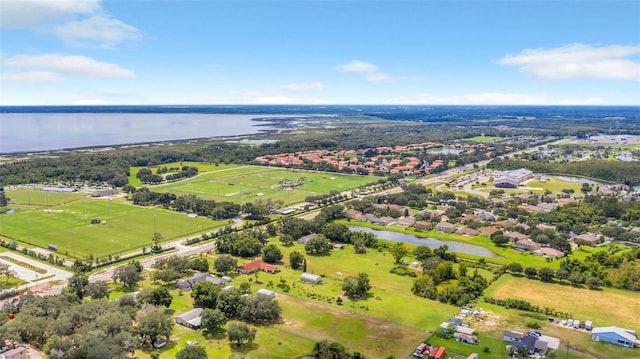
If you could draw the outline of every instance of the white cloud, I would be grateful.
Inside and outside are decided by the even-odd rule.
[[[575,99],[555,100],[544,94],[501,93],[490,93],[468,94],[452,96],[439,96],[425,93],[416,96],[400,98],[395,98],[388,101],[389,104],[418,105],[595,105],[603,103],[602,99],[596,97],[580,99],[580,98]]]
[[[95,13],[100,10],[100,0],[84,0],[80,1],[58,0],[2,0],[0,3],[0,26],[4,28],[27,28],[42,25],[51,20],[63,20],[72,16]]]
[[[378,67],[370,63],[365,62],[357,60],[354,60],[349,63],[335,66],[337,70],[348,72],[363,73],[371,73],[377,71]]]
[[[302,92],[317,91],[321,91],[324,87],[322,83],[318,82],[311,82],[309,83],[300,83],[286,84],[282,86],[282,89],[287,91],[294,92]]]
[[[57,73],[49,71],[27,71],[23,72],[15,72],[5,73],[1,74],[1,79],[4,81],[27,83],[55,82],[62,81],[62,76]]]
[[[54,27],[52,32],[69,45],[74,46],[90,46],[95,40],[104,47],[111,47],[120,42],[127,40],[135,40],[141,37],[140,32],[134,27],[126,24],[106,14],[97,14],[82,20],[69,22],[65,24]]]
[[[633,81],[640,81],[640,62],[628,58],[640,54],[640,46],[626,46],[616,45],[596,47],[589,45],[576,43],[549,49],[526,49],[515,55],[507,55],[498,60],[499,64],[519,67],[521,72],[530,74],[537,78],[547,80],[558,80],[582,78]]]
[[[131,78],[135,76],[133,71],[114,64],[97,61],[91,58],[83,56],[64,55],[56,54],[44,54],[40,55],[18,55],[6,60],[4,64],[8,67],[40,71],[47,71],[63,75],[92,78],[119,78],[117,77]]]
[[[126,40],[134,40],[142,37],[138,29],[112,17],[101,6],[101,0],[1,0],[0,5],[0,27],[9,28],[31,29],[43,33],[51,34],[59,38],[68,45],[75,46],[89,46],[112,47],[116,44]]]
[[[418,81],[422,79],[414,76],[404,76],[398,77],[389,75],[378,71],[378,66],[373,64],[357,60],[350,61],[350,63],[334,66],[334,69],[341,71],[361,74],[367,82],[377,83],[378,82],[397,82]]]
[[[365,79],[369,82],[381,82],[390,80],[390,79],[389,75],[383,73],[375,72],[373,73],[369,73],[365,75]]]

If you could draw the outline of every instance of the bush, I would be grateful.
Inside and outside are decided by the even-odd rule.
[[[529,328],[534,329],[540,329],[541,327],[539,323],[535,322],[529,322],[525,325]]]
[[[395,266],[390,270],[390,274],[391,273],[402,276],[417,277],[417,275],[415,271],[408,268],[404,266]]]

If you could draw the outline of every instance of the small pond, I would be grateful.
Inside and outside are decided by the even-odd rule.
[[[349,226],[349,230],[354,231],[361,231],[374,234],[378,238],[385,240],[408,243],[418,245],[423,245],[432,248],[437,248],[446,244],[451,251],[487,257],[494,258],[498,258],[500,257],[486,248],[475,245],[452,241],[445,241],[428,237],[419,237],[412,235],[390,231],[371,229],[371,228],[355,226]]]

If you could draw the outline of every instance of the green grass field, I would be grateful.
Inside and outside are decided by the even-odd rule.
[[[257,166],[227,166],[226,168],[210,172],[202,173],[195,177],[173,183],[168,183],[150,187],[153,191],[173,193],[179,195],[193,194],[204,199],[242,203],[269,198],[275,201],[280,200],[286,205],[302,202],[306,197],[325,194],[335,190],[339,192],[347,191],[368,183],[376,182],[379,178],[370,176],[347,175]],[[280,190],[280,182],[304,180],[304,185],[288,190]]]
[[[466,138],[462,139],[462,141],[474,142],[478,142],[485,143],[493,142],[501,138],[502,137],[492,136],[474,136],[476,137]]]
[[[2,234],[9,238],[16,238],[21,242],[46,248],[50,244],[57,245],[59,253],[82,258],[94,254],[101,258],[139,249],[144,246],[148,249],[152,242],[155,227],[165,241],[198,234],[227,225],[226,221],[213,221],[204,217],[192,218],[160,208],[144,208],[128,204],[123,198],[105,199],[91,199],[87,198],[45,208],[22,208],[15,213],[2,216]],[[103,223],[90,225],[91,218],[100,218]],[[10,198],[13,192],[8,192]]]
[[[523,299],[535,304],[573,313],[575,318],[583,321],[592,320],[594,326],[618,326],[634,330],[640,329],[640,320],[637,315],[640,311],[640,293],[607,288],[595,291],[561,284],[547,283],[506,274],[491,285],[484,295],[500,298],[514,298]],[[503,329],[526,331],[526,323],[535,322],[540,324],[542,333],[560,338],[562,358],[566,352],[566,344],[570,346],[569,358],[584,358],[588,359],[611,358],[631,359],[637,358],[638,350],[633,350],[605,343],[594,342],[587,333],[549,323],[544,315],[505,308],[481,302],[479,306],[492,313],[486,321],[479,326],[479,330],[490,339],[489,343],[501,341]]]
[[[58,192],[50,192],[42,191],[37,187],[6,190],[6,195],[9,199],[9,205],[17,205],[31,207],[50,207],[78,200],[87,196],[87,193],[77,192],[66,193]]]

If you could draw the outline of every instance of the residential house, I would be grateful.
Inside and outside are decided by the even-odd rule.
[[[551,258],[560,258],[564,256],[564,252],[561,251],[553,248],[547,247],[543,247],[539,249],[534,251],[534,254],[540,255]]]
[[[196,329],[196,330],[200,329],[201,321],[201,314],[203,310],[202,308],[196,308],[192,310],[177,316],[175,320],[177,324],[179,324],[192,329]]]
[[[586,245],[594,246],[598,243],[599,239],[596,235],[590,233],[586,233],[577,236],[573,238],[574,242],[578,243],[582,242],[588,244]]]
[[[524,335],[523,333],[515,331],[503,331],[503,339],[508,342],[515,347],[519,349],[526,348],[528,355],[533,355],[537,354],[543,356],[547,353],[548,349],[548,343],[544,340],[535,336],[531,335]]]
[[[478,340],[477,336],[463,333],[456,332],[453,336],[455,340],[469,344],[478,344]]]
[[[259,259],[254,261],[246,263],[238,267],[238,272],[242,274],[247,274],[252,273],[258,270],[272,274],[276,273],[280,271],[278,267],[276,266],[265,263],[262,259]]]
[[[345,212],[344,216],[347,218],[358,220],[363,216],[362,212],[359,211],[354,209],[349,209]]]
[[[481,218],[479,216],[471,214],[468,214],[462,217],[462,219],[463,222],[476,222],[481,220]]]
[[[371,220],[370,222],[373,224],[384,226],[390,225],[396,221],[394,218],[385,216],[386,217],[377,217]]]
[[[226,285],[230,281],[230,277],[223,277],[221,278],[216,276],[209,273],[196,273],[190,279],[184,280],[186,279],[181,279],[176,282],[176,287],[183,290],[191,290],[196,284],[200,282],[207,281],[212,283],[216,285]]]
[[[441,222],[436,225],[436,231],[438,232],[449,233],[453,233],[455,232],[457,228],[456,225],[453,224],[448,222]]]
[[[503,234],[507,237],[512,241],[516,242],[517,241],[525,239],[528,239],[528,236],[519,232],[511,231],[507,231]]]
[[[540,244],[531,240],[527,238],[528,239],[522,239],[516,242],[514,248],[527,251],[535,251],[541,248]]]
[[[524,337],[524,333],[523,333],[516,331],[504,331],[503,334],[503,340],[509,342],[521,342]]]
[[[613,326],[607,327],[596,327],[592,329],[591,333],[591,337],[593,340],[606,342],[630,348],[634,348],[640,344],[635,331],[627,329],[617,327]]]
[[[485,227],[480,229],[480,233],[484,236],[489,237],[494,233],[498,231],[499,231],[499,229],[494,227]]]
[[[425,221],[416,221],[414,227],[417,228],[424,230],[431,230],[432,226],[433,225],[429,222]]]
[[[403,227],[410,227],[415,225],[416,221],[417,220],[413,217],[400,217],[396,222],[397,225]]]
[[[455,233],[460,235],[471,236],[477,236],[479,233],[479,231],[472,228],[462,227],[464,228],[459,228]]]

